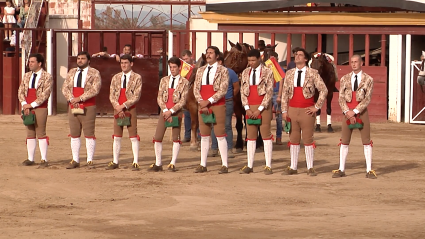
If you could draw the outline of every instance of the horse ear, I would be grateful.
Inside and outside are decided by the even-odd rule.
[[[242,51],[242,47],[237,41],[236,45],[236,49],[239,49],[237,50]]]
[[[230,47],[235,47],[235,45],[232,41],[228,40],[230,45],[232,46]]]
[[[275,49],[277,47],[278,43],[274,45],[273,48]]]

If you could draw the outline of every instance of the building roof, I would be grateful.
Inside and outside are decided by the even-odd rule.
[[[306,6],[307,4],[312,2],[312,0],[258,0],[254,1],[250,0],[206,0],[206,11],[222,13],[248,12],[251,11],[265,11],[275,9],[291,7],[297,5],[302,5]],[[347,4],[359,6],[370,7],[382,7],[395,8],[412,11],[425,11],[425,0],[356,0],[337,0],[338,4]],[[320,0],[320,2],[325,3],[334,3],[335,0]]]

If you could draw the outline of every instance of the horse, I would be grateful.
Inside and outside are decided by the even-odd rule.
[[[189,111],[191,118],[191,133],[190,150],[194,151],[198,150],[197,129],[199,128],[198,113],[198,104],[194,95],[194,88],[193,86],[195,81],[197,70],[201,67],[207,64],[206,60],[206,56],[203,52],[201,56],[198,60],[196,64],[189,79],[188,79],[190,83],[190,87],[188,92],[187,94],[187,98],[185,108]]]
[[[327,106],[326,113],[327,111],[327,123],[328,127],[327,131],[332,134],[334,131],[331,124],[331,111],[332,113],[331,105],[333,97],[333,92],[336,92],[336,87],[335,85],[338,79],[336,66],[332,63],[334,58],[330,55],[325,53],[313,53],[309,65],[312,69],[316,69],[323,80],[328,90],[326,106]],[[320,122],[320,117],[321,111],[320,108],[316,114],[317,121]],[[320,123],[318,125],[316,122],[316,127],[315,132],[321,132]],[[319,93],[316,89],[315,97],[315,101],[317,101]]]

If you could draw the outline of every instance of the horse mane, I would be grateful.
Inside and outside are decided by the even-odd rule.
[[[200,58],[199,56],[199,58],[196,63],[192,71],[192,73],[189,79],[190,84],[191,86],[194,82],[196,77],[197,71],[199,68],[207,64],[206,60],[206,56],[203,52]]]

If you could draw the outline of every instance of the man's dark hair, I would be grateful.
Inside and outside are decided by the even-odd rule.
[[[306,61],[307,59],[306,64],[308,64],[309,60],[310,62],[311,57],[309,53],[304,49],[303,48],[299,48],[297,51],[297,52],[302,51],[304,54]]]
[[[259,40],[258,42],[258,46],[265,46],[265,41],[263,40]]]
[[[294,47],[292,50],[293,55],[294,54],[301,49],[303,48],[298,47]]]
[[[219,54],[218,60],[217,58],[217,61],[221,61],[223,64],[224,66],[224,55],[221,51]]]
[[[90,55],[87,51],[84,51],[80,52],[76,55],[78,56],[85,55],[89,61],[90,59]]]
[[[44,62],[45,60],[43,56],[41,54],[37,53],[32,53],[30,54],[28,59],[33,57],[36,58],[37,62],[40,63],[41,63],[41,67],[45,66],[44,65]]]
[[[189,50],[186,49],[182,51],[181,56],[185,56],[186,55],[190,57],[192,56],[192,54],[190,50]]]
[[[181,62],[179,58],[177,57],[172,57],[168,60],[168,64],[175,64],[179,67],[181,66]]]
[[[103,47],[102,50],[102,52],[107,52],[107,47]]]
[[[133,63],[133,57],[131,55],[127,54],[124,55],[120,57],[120,63],[122,59],[127,60],[131,63],[132,61]]]
[[[251,49],[253,50],[249,51],[247,56],[250,57],[257,57],[255,58],[259,59],[261,55],[259,50],[255,49]]]
[[[209,46],[207,49],[207,50],[210,49],[214,50],[216,56],[218,56],[220,53],[220,51],[218,47],[214,46]]]
[[[132,48],[131,44],[125,44],[124,47],[130,47],[130,50]]]

